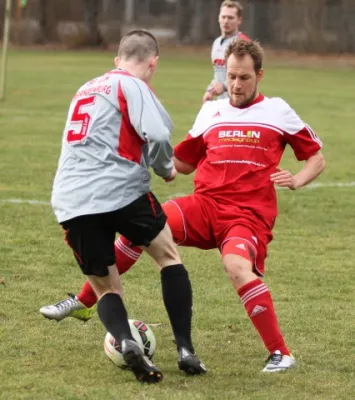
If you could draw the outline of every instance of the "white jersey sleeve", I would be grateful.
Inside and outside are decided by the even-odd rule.
[[[217,107],[217,101],[209,101],[205,103],[204,103],[201,108],[198,114],[192,127],[189,132],[190,137],[197,137],[203,135],[206,130],[210,125],[212,117],[214,113],[214,111]]]
[[[322,143],[320,139],[317,135],[297,114],[290,106],[287,102],[280,98],[275,98],[277,108],[281,109],[282,120],[281,125],[282,129],[285,133],[285,140],[292,148],[298,160],[306,160],[319,151],[322,147]]]

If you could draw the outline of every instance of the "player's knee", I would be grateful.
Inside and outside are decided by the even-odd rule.
[[[237,281],[242,280],[247,274],[249,275],[252,270],[252,263],[248,260],[240,256],[236,255],[226,255],[223,259],[224,269],[229,279],[233,281]]]

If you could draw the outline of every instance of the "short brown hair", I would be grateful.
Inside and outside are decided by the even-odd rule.
[[[236,1],[230,0],[226,0],[222,2],[220,9],[222,9],[222,7],[225,7],[232,8],[236,9],[237,15],[239,18],[242,17],[243,6],[238,2]]]
[[[159,48],[158,43],[155,37],[149,32],[145,30],[139,29],[137,30],[133,30],[124,35],[121,39],[119,46],[118,53],[118,57],[125,59],[125,60],[134,59],[139,62],[145,61],[148,58],[152,56],[159,56]]]
[[[237,58],[242,58],[247,55],[250,55],[253,60],[254,64],[254,69],[256,73],[259,73],[262,68],[263,64],[264,53],[262,48],[259,42],[255,40],[235,39],[228,47],[225,53],[225,58],[226,64],[230,55],[234,55]]]

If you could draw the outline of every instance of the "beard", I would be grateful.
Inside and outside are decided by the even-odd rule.
[[[233,106],[240,107],[238,108],[246,106],[252,102],[255,98],[257,94],[257,88],[256,86],[252,94],[246,98],[242,101],[237,103],[234,102],[232,97],[230,94],[230,100]]]

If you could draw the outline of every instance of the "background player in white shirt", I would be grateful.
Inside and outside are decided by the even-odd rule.
[[[211,56],[214,73],[213,79],[209,85],[203,97],[203,102],[212,100],[216,95],[218,99],[228,98],[225,58],[225,52],[231,42],[236,38],[247,39],[249,38],[238,30],[242,22],[242,14],[243,6],[238,2],[229,0],[225,0],[221,5],[220,11],[218,19],[222,35],[216,38],[212,46]]]
[[[65,239],[71,248],[82,271],[88,278],[98,298],[98,314],[105,327],[120,344],[124,359],[139,381],[154,383],[162,379],[162,372],[147,359],[133,338],[128,323],[127,313],[122,300],[122,286],[115,262],[114,242],[116,233],[120,232],[129,238],[133,244],[140,246],[154,259],[161,269],[163,298],[172,326],[179,354],[179,369],[191,374],[207,372],[205,368],[195,355],[191,339],[192,291],[188,274],[182,263],[173,241],[170,229],[166,223],[166,217],[159,203],[151,192],[149,166],[153,168],[155,173],[167,181],[173,180],[177,174],[172,161],[173,152],[170,140],[172,123],[168,114],[148,85],[156,69],[159,53],[157,41],[149,32],[138,30],[128,33],[122,38],[115,63],[118,68],[88,82],[77,91],[71,103],[63,136],[61,154],[53,186],[52,205],[58,221],[65,230]]]

